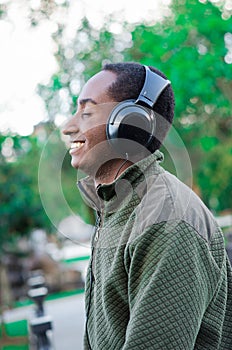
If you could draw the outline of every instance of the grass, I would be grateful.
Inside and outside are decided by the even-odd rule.
[[[28,328],[28,321],[26,320],[18,320],[20,321],[16,321],[7,323],[1,323],[0,326],[0,332],[1,350],[29,350]]]

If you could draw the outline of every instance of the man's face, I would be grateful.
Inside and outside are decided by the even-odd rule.
[[[84,86],[78,99],[78,106],[76,114],[69,120],[64,129],[63,133],[70,136],[70,154],[72,158],[71,163],[74,168],[78,168],[82,170],[87,174],[95,176],[104,163],[111,161],[117,157],[111,148],[106,137],[106,125],[110,112],[116,104],[116,102],[109,98],[106,92],[108,87],[116,80],[116,76],[114,73],[107,71],[101,71],[90,79]]]

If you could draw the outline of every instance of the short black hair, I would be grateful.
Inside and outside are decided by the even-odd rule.
[[[136,62],[122,62],[118,63],[108,63],[103,66],[102,70],[114,72],[117,76],[116,81],[110,85],[107,92],[111,98],[118,102],[120,102],[129,99],[137,99],[144,84],[146,73],[143,65]],[[174,109],[175,103],[173,90],[170,84],[162,92],[154,105],[153,110],[157,113],[156,124],[156,136],[148,149],[153,152],[160,148],[168,131],[172,124],[174,116]],[[164,73],[152,66],[149,66],[150,70],[164,78],[167,79]]]

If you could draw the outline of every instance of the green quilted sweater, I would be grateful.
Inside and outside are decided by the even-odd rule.
[[[86,200],[97,210],[99,217],[96,231],[92,241],[92,255],[88,271],[86,286],[86,319],[85,349],[100,350],[149,350],[232,350],[232,274],[225,250],[223,236],[212,215],[199,198],[174,176],[164,170],[159,164],[160,153],[156,153],[130,167],[112,184],[99,186],[96,192],[89,177],[79,183],[79,187]]]

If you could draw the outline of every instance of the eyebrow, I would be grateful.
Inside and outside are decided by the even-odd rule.
[[[83,106],[87,104],[87,103],[91,103],[95,105],[97,105],[97,102],[94,100],[90,98],[85,98],[87,99],[81,99],[79,102],[80,105]]]

